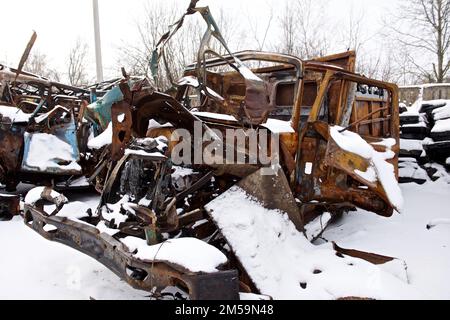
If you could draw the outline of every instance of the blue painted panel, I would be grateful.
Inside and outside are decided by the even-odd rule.
[[[76,161],[80,161],[80,155],[78,145],[76,127],[75,120],[72,114],[71,120],[68,124],[58,127],[52,134],[72,147],[72,156]],[[62,175],[69,175],[78,174],[82,172],[75,172],[72,170],[65,170],[61,168],[50,168],[43,172],[39,168],[31,167],[26,164],[28,159],[33,134],[26,134],[24,140],[24,152],[22,164],[21,169],[25,172],[31,172],[51,174]]]

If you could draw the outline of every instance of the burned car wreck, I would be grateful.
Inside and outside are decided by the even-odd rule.
[[[395,85],[367,78],[355,73],[355,52],[349,52],[307,61],[289,55],[251,51],[231,53],[207,8],[196,8],[193,0],[188,11],[161,40],[151,62],[153,74],[157,76],[160,59],[164,60],[164,47],[188,15],[201,13],[208,25],[196,63],[186,67],[184,77],[175,83],[176,92],[172,96],[156,90],[151,79],[130,77],[124,72],[123,78],[84,89],[62,85],[21,71],[0,66],[0,137],[1,141],[0,182],[12,191],[20,181],[40,185],[25,195],[23,213],[25,224],[47,239],[68,245],[98,260],[135,288],[155,293],[168,286],[178,286],[192,299],[240,299],[239,292],[273,296],[273,291],[265,286],[248,255],[258,260],[258,252],[252,252],[238,232],[252,234],[262,227],[257,218],[245,215],[261,210],[279,216],[286,228],[308,242],[318,239],[328,223],[341,214],[357,207],[388,217],[401,209],[398,185],[399,121],[398,90]],[[99,207],[81,212],[62,194],[66,189],[95,188],[100,195]],[[343,249],[334,243],[330,259],[358,258],[379,266],[397,259],[359,251]],[[2,212],[20,214],[19,198],[2,195]],[[267,243],[276,243],[285,237],[282,229],[264,233]],[[222,44],[228,54],[220,55],[207,48],[212,37]],[[301,281],[299,288],[304,291],[308,284]],[[264,242],[256,244],[256,248],[265,247]],[[312,269],[314,275],[324,270]]]

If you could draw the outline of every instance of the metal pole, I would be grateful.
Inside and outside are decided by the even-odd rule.
[[[99,13],[99,9],[98,0],[93,0],[93,6],[94,24],[95,44],[96,62],[97,82],[103,82],[103,71],[102,60],[101,41],[100,32]]]

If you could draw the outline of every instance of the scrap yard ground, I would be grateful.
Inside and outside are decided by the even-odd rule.
[[[408,279],[412,287],[418,290],[425,299],[450,299],[448,272],[450,268],[450,223],[445,220],[450,206],[450,187],[445,178],[434,182],[429,181],[425,185],[405,184],[401,186],[405,200],[404,212],[391,218],[383,218],[376,215],[359,211],[347,215],[330,227],[323,237],[328,240],[336,242],[343,247],[354,248],[400,258],[406,262],[408,269]],[[20,217],[16,217],[12,222],[0,223],[0,243],[11,243],[0,248],[0,255],[3,261],[0,265],[0,299],[148,299],[148,293],[133,289],[97,261],[70,248],[60,244],[49,242],[27,228]],[[74,200],[85,200],[89,205],[96,206],[96,195],[89,197],[73,194],[68,197]],[[21,239],[12,244],[11,239]],[[428,230],[428,224],[436,225]],[[345,282],[352,279],[341,279]]]
[[[356,50],[324,55],[276,49],[277,53],[251,50],[233,52],[208,6],[198,6],[199,0],[190,0],[188,7],[157,43],[153,53],[142,58],[146,71],[123,66],[120,77],[90,85],[54,82],[38,71],[27,72],[37,35],[34,31],[17,66],[0,65],[0,299],[87,300],[335,300],[450,299],[448,272],[450,265],[450,100],[443,100],[444,90],[430,97],[428,88],[438,88],[434,83],[417,86],[413,102],[399,96],[398,80],[371,78],[360,68]],[[174,59],[175,43],[197,39],[181,32],[185,20],[196,17],[204,19],[204,34],[194,46],[198,60],[190,65]],[[436,78],[428,81],[444,82],[448,68],[438,75],[434,66]],[[442,32],[450,34],[450,9]]]

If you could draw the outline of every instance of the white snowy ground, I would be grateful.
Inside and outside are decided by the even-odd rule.
[[[22,218],[15,218],[12,222],[0,222],[0,299],[18,299],[33,300],[37,299],[50,300],[60,300],[71,299],[78,300],[101,299],[145,299],[147,293],[134,290],[104,266],[87,256],[63,245],[47,241],[24,225]]]
[[[330,241],[336,241],[341,247],[350,248],[391,256],[404,260],[408,267],[408,277],[411,285],[423,293],[426,298],[433,299],[450,299],[450,279],[449,275],[450,265],[450,185],[441,179],[436,182],[428,182],[424,185],[408,184],[400,185],[403,191],[405,202],[403,213],[390,218],[383,218],[361,210],[347,215],[324,233],[323,237]],[[436,226],[427,231],[427,225],[431,223]]]
[[[448,275],[450,267],[450,185],[441,179],[437,182],[429,182],[422,186],[412,184],[402,185],[405,201],[404,213],[390,218],[382,218],[370,213],[362,211],[348,214],[325,233],[324,238],[336,242],[342,247],[363,250],[396,257],[407,262],[409,280],[413,288],[418,290],[426,297],[432,299],[450,299],[450,281]],[[47,241],[25,226],[21,218],[17,218],[9,222],[0,222],[0,299],[147,299],[148,293],[134,290],[105,267],[91,258],[63,245]],[[81,200],[88,201],[89,205],[95,206],[96,197],[84,198],[69,196],[70,200]],[[427,231],[427,224],[436,225]]]
[[[75,250],[60,244],[46,240],[25,225],[21,217],[16,217],[10,222],[0,222],[0,299],[53,300],[59,300],[72,299],[76,300],[103,299],[121,300],[126,299],[147,299],[148,293],[132,289],[126,282],[122,281],[108,269],[93,259]],[[73,195],[69,197],[71,201],[84,201],[91,207],[95,208],[98,201],[98,196],[87,197],[89,198]]]

